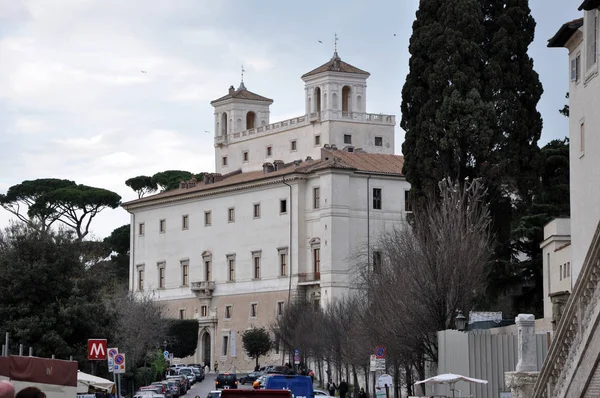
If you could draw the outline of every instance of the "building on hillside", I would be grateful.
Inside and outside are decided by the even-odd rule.
[[[600,111],[600,79],[598,69],[600,0],[585,0],[578,9],[584,13],[582,18],[565,23],[549,41],[549,47],[563,47],[568,49],[569,75],[570,140],[571,258],[570,270],[574,283],[571,295],[564,308],[559,311],[560,315],[549,352],[536,384],[532,397],[595,397],[600,395],[600,369],[598,359],[600,355],[600,334],[597,329],[600,319],[600,257],[600,187],[598,183],[600,175]]]
[[[255,364],[243,352],[241,334],[252,326],[270,326],[284,310],[290,299],[302,296],[318,307],[347,294],[352,284],[353,259],[382,232],[403,224],[410,205],[408,198],[409,185],[402,174],[403,158],[394,154],[394,116],[366,114],[366,79],[369,74],[342,61],[336,53],[331,61],[303,76],[307,84],[307,113],[297,118],[272,124],[269,119],[270,99],[248,91],[244,85],[213,102],[217,135],[215,139],[216,173],[206,174],[203,181],[183,181],[178,189],[131,201],[122,205],[131,215],[130,291],[150,292],[167,306],[172,317],[199,319],[200,333],[195,361],[219,365],[219,369],[251,370]],[[277,346],[263,361],[273,364],[282,363],[283,355]],[[371,254],[374,267],[381,258],[375,246]]]
[[[541,244],[543,259],[543,278],[544,300],[544,318],[552,319],[553,315],[553,309],[552,298],[559,294],[568,296],[572,290],[571,263],[571,243],[570,222],[570,218],[558,218],[553,220],[544,226],[544,240]]]

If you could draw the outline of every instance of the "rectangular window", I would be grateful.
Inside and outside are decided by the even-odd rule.
[[[292,141],[291,142],[291,151],[296,151],[297,149],[297,142],[298,141],[294,140]]]
[[[580,156],[582,156],[584,154],[585,150],[585,126],[583,122],[580,125]]]
[[[344,144],[352,144],[352,136],[349,134],[344,134],[343,141],[344,139]]]
[[[159,232],[161,233],[165,233],[166,231],[166,221],[167,220],[163,219],[159,221]]]
[[[559,280],[562,280],[562,275],[563,269],[562,271],[563,266],[561,265],[560,264],[559,273]]]
[[[319,209],[320,207],[320,189],[319,187],[315,187],[314,189],[313,187],[313,208],[315,209]]]
[[[229,336],[222,336],[222,356],[226,356],[228,355],[229,341]]]
[[[286,199],[282,199],[281,201],[280,199],[280,213],[283,214],[287,213],[287,201]]]
[[[256,279],[260,279],[260,275],[261,261],[260,253],[253,253],[253,278]]]
[[[145,232],[145,223],[139,223],[138,232],[139,230],[139,236],[144,236]]]
[[[319,274],[320,272],[320,248],[314,248],[313,251],[313,270],[315,274]]]
[[[180,309],[179,312],[179,318],[180,320],[184,320],[185,318],[185,309]]]
[[[279,256],[280,262],[280,276],[286,276],[287,274],[287,253],[283,252],[280,252]]]
[[[566,276],[569,277],[570,277],[570,262],[568,262],[567,265],[567,272]]]
[[[375,146],[382,147],[383,145],[383,138],[381,137],[375,137]]]
[[[412,212],[413,210],[412,202],[411,199],[410,194],[410,190],[405,190],[404,193],[404,207],[406,212]]]
[[[381,210],[382,208],[382,189],[380,188],[373,188],[373,209]]]
[[[228,165],[228,161],[227,156],[223,156],[222,159],[222,166],[225,167]]]
[[[232,282],[235,281],[235,257],[228,257],[227,262],[228,260],[228,281]]]
[[[139,291],[143,291],[144,289],[144,269],[143,267],[139,267],[137,272],[138,274],[138,289]]]
[[[211,224],[211,211],[205,211],[204,216],[204,220],[205,226],[210,226]]]
[[[380,251],[374,251],[373,254],[373,271],[374,273],[378,273],[381,271],[382,263],[382,255]]]
[[[228,222],[234,222],[235,220],[235,209],[233,208],[229,208],[228,211]]]
[[[210,259],[206,259],[204,260],[205,274],[205,281],[211,281],[211,261]]]
[[[272,146],[267,146],[266,149],[266,155],[267,157],[271,157],[272,155]]]
[[[182,281],[182,286],[188,286],[189,284],[189,262],[187,261],[183,261],[182,263],[181,261]]]
[[[320,146],[321,142],[320,137],[320,135],[316,135],[314,138],[314,145],[316,146]]]
[[[224,318],[227,319],[231,319],[232,315],[232,307],[233,306],[229,305],[225,307],[225,311]]]
[[[253,205],[253,217],[256,218],[260,218],[261,211],[260,210],[260,204],[258,203]]]
[[[597,43],[598,39],[598,10],[594,9],[596,10],[587,11],[585,20],[586,26],[586,53],[587,63],[586,61],[587,70],[589,70],[596,64],[597,60],[597,55],[598,47]]]
[[[249,160],[249,153],[248,151],[244,151],[243,154],[243,162],[248,162]]]
[[[571,59],[571,81],[575,82],[579,82],[580,81],[581,69],[581,55],[582,54],[578,53],[575,58]]]
[[[250,306],[250,318],[256,318],[257,316],[257,308],[258,304],[256,303],[251,303]]]
[[[183,217],[182,215],[182,228],[183,230],[187,230],[189,227],[189,217],[188,215],[184,215]]]
[[[283,315],[284,309],[284,303],[283,301],[279,301],[278,303],[277,301],[276,314],[278,316],[279,316]]]
[[[564,264],[563,274],[563,278],[566,278],[567,274],[567,264]]]
[[[206,305],[202,305],[204,306],[201,306],[200,316],[203,317],[207,317],[208,313],[208,307]]]
[[[163,262],[159,263],[158,264],[158,287],[161,288],[165,288],[165,263]]]

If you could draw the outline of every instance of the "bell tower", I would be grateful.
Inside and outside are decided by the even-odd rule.
[[[305,108],[307,114],[329,111],[338,111],[344,116],[350,116],[354,113],[366,113],[366,81],[370,74],[341,60],[336,49],[330,61],[303,75],[302,78],[305,83]]]

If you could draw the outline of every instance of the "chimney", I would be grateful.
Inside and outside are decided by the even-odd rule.
[[[313,160],[311,156],[307,156],[305,161],[308,162],[312,162]]]
[[[330,145],[329,144],[325,144],[324,143],[323,148],[328,149],[330,148]]]
[[[264,174],[270,173],[270,172],[274,171],[274,167],[272,163],[266,162],[268,163],[263,163],[263,170]]]
[[[276,171],[280,170],[284,168],[284,162],[281,160],[275,160],[273,163],[274,171]]]
[[[330,148],[332,149],[330,150],[337,150],[338,149],[336,145],[334,144],[332,144]]]
[[[234,94],[235,90],[234,86],[232,84],[229,89],[229,94],[232,95]]]
[[[214,183],[219,182],[223,180],[223,176],[219,173],[215,173],[213,176],[213,181]]]
[[[349,152],[349,153],[354,152],[354,146],[347,146],[342,150]]]
[[[302,160],[294,160],[294,164],[295,166],[299,166],[302,162]]]
[[[187,186],[186,181],[180,181],[179,187],[180,189],[184,189],[188,187]]]
[[[214,174],[210,173],[206,173],[204,176],[204,181],[205,185],[206,185],[210,184],[214,182]]]

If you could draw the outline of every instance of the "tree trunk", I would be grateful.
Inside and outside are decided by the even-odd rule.
[[[353,381],[354,387],[354,397],[358,397],[359,389],[359,385],[358,376],[356,370],[356,368],[354,364],[352,364]]]
[[[369,390],[370,392],[369,383],[369,376],[368,367],[365,365],[363,368],[365,379],[365,387],[367,395],[368,397],[369,395]]]

